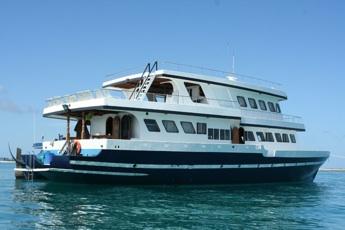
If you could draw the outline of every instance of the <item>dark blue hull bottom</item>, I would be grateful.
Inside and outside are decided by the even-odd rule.
[[[161,171],[153,173],[148,176],[130,176],[132,177],[124,176],[90,174],[84,174],[67,172],[49,172],[39,173],[44,177],[53,181],[79,183],[106,184],[121,184],[125,185],[130,184],[229,184],[252,183],[304,182],[312,182],[316,176],[319,166],[306,166],[304,167],[293,167],[281,169],[240,169],[214,170],[187,171],[183,172],[179,171]]]
[[[95,157],[84,157],[54,156],[51,161],[49,166],[40,165],[38,160],[35,167],[44,168],[49,168],[49,171],[37,172],[37,174],[49,180],[61,182],[103,184],[214,184],[264,183],[297,182],[312,182],[317,174],[319,168],[328,157],[302,158],[293,158],[265,157],[260,154],[246,153],[192,153],[170,152],[114,151],[105,150]],[[23,155],[23,160],[26,161],[27,156]]]

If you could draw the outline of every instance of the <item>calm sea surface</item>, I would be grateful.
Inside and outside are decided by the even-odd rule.
[[[299,185],[283,185],[279,184],[220,186],[106,186],[63,184],[48,182],[30,182],[14,180],[13,168],[15,164],[0,164],[0,229],[143,229],[159,229],[163,228],[174,229],[241,229],[245,228],[268,229],[345,229],[345,173],[329,172],[320,172],[314,183]]]

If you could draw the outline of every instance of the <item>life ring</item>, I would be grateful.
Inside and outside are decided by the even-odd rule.
[[[80,155],[81,151],[81,145],[79,141],[74,141],[74,146],[76,153],[76,155]]]

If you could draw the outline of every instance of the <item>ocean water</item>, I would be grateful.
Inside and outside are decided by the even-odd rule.
[[[0,164],[0,229],[345,229],[345,173],[335,172],[320,172],[314,183],[304,184],[288,184],[235,185],[219,186],[115,186],[63,184],[41,181],[28,182],[14,179],[13,164]]]

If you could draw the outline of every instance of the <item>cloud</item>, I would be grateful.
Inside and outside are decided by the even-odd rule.
[[[2,85],[0,85],[0,94],[5,92],[6,91],[4,86]]]
[[[6,112],[19,114],[28,113],[37,113],[38,111],[32,107],[30,106],[23,106],[19,105],[12,100],[8,98],[4,98],[0,97],[0,112]]]

